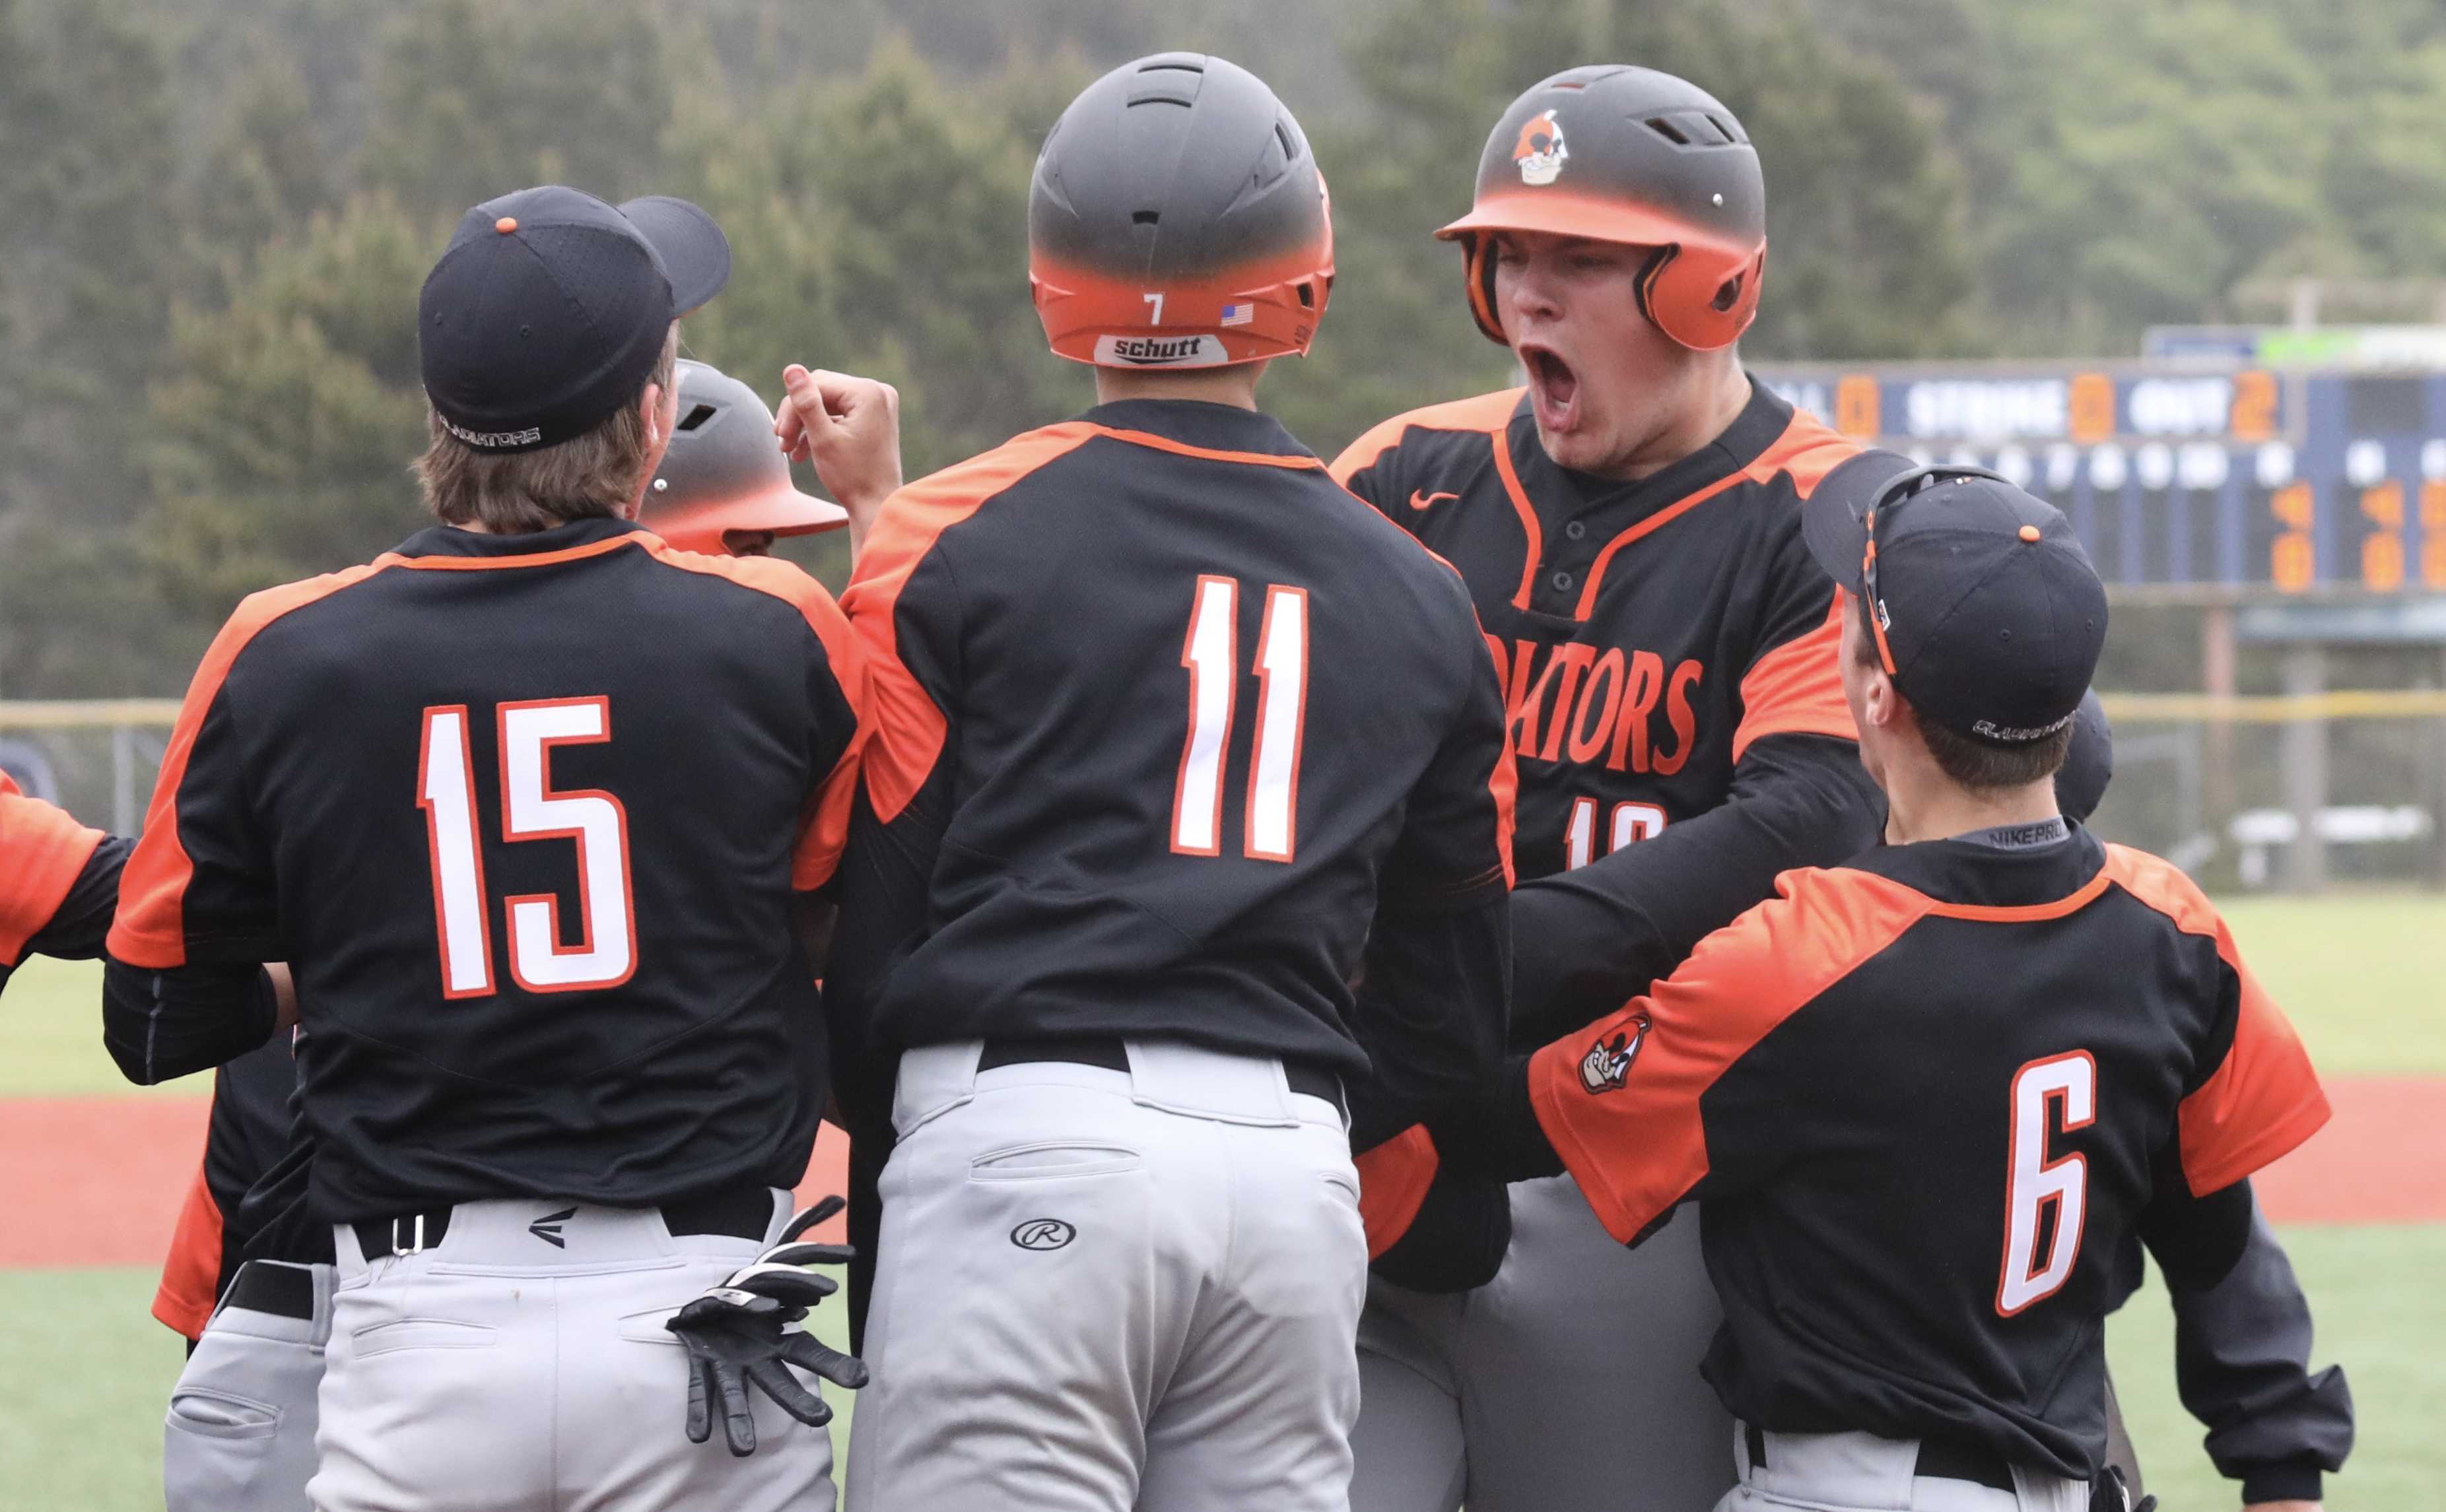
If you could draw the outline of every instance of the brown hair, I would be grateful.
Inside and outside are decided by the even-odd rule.
[[[654,367],[638,391],[592,430],[565,441],[534,451],[502,455],[479,451],[451,435],[437,414],[428,413],[429,445],[414,467],[428,509],[446,524],[480,526],[495,533],[523,533],[544,530],[574,519],[612,516],[637,493],[650,449],[636,401],[647,384],[659,384],[668,395],[673,384],[678,337],[674,323]]]
[[[2052,777],[2067,759],[2077,721],[2068,719],[2061,728],[2041,738],[2016,745],[1996,745],[1947,728],[1924,717],[1914,708],[1914,720],[1926,747],[1944,775],[1962,787],[1977,792],[2023,787]],[[1854,659],[1862,665],[1882,670],[1883,664],[1869,635],[1848,636]]]

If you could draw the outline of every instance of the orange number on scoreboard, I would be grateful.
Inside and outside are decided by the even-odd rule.
[[[2361,570],[2364,586],[2375,592],[2393,592],[2402,588],[2405,572],[2405,555],[2402,532],[2405,517],[2404,491],[2400,482],[2390,478],[2362,492],[2360,502],[2362,514],[2379,528],[2363,539],[2361,551]]]
[[[2084,372],[2075,374],[2070,381],[2068,395],[2068,423],[2071,439],[2078,443],[2095,443],[2108,439],[2117,433],[2116,391],[2113,379],[2105,373]]]
[[[2248,442],[2264,441],[2273,438],[2279,393],[2274,375],[2263,370],[2250,370],[2239,374],[2235,380],[2230,414],[2230,431],[2234,439]]]
[[[1844,435],[1859,438],[1873,438],[1881,434],[1881,393],[1877,378],[1869,374],[1846,374],[1837,382],[1835,399],[1835,428]]]
[[[2299,592],[2310,588],[2315,576],[2315,551],[2309,531],[2314,517],[2314,495],[2308,483],[2297,481],[2276,491],[2269,503],[2272,515],[2286,530],[2277,535],[2271,547],[2270,572],[2273,583],[2281,591]]]
[[[2429,481],[2422,485],[2419,496],[2419,512],[2423,542],[2421,555],[2423,584],[2428,588],[2446,589],[2446,481]]]

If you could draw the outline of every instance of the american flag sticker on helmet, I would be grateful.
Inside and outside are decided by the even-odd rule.
[[[1253,319],[1253,303],[1249,303],[1225,304],[1222,309],[1219,324],[1225,327],[1250,325]]]

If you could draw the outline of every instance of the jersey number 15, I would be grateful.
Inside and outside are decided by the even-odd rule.
[[[570,839],[575,843],[582,933],[576,945],[562,944],[557,898],[549,893],[507,898],[510,975],[520,988],[535,993],[609,988],[629,980],[635,968],[635,934],[625,810],[613,794],[596,790],[555,792],[549,779],[552,751],[561,744],[608,742],[611,719],[607,698],[502,702],[496,709],[503,842]],[[468,708],[463,704],[424,709],[417,800],[426,818],[444,997],[459,999],[496,993],[489,906],[478,830]]]

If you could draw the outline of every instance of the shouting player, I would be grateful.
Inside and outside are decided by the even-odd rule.
[[[901,490],[875,520],[844,603],[873,657],[877,702],[829,990],[878,1084],[844,1098],[859,1142],[896,1138],[881,1176],[881,1248],[863,1344],[878,1378],[858,1403],[847,1496],[853,1512],[1341,1510],[1347,1501],[1365,1247],[1351,1151],[1410,1125],[1427,1102],[1490,1073],[1503,1048],[1510,785],[1498,683],[1459,578],[1334,484],[1325,466],[1254,404],[1267,363],[1308,349],[1334,271],[1326,189],[1298,123],[1261,81],[1219,58],[1162,53],[1106,74],[1064,110],[1037,161],[1029,205],[1035,302],[1056,354],[1094,364],[1100,405]]]
[[[856,1385],[863,1372],[780,1327],[816,1298],[786,1209],[820,1113],[824,1046],[810,962],[794,925],[836,868],[861,737],[863,660],[830,597],[795,567],[681,553],[633,522],[675,423],[675,321],[727,278],[728,246],[703,211],[659,197],[616,207],[553,185],[502,196],[467,214],[422,291],[418,334],[434,435],[419,470],[439,524],[371,564],[250,597],[214,644],[189,690],[110,935],[104,1007],[107,1044],[130,1078],[148,1083],[225,1061],[270,1038],[276,1020],[250,993],[260,960],[299,963],[301,1117],[312,1144],[310,1203],[333,1225],[336,1269],[311,1498],[324,1511],[406,1505],[507,1509],[563,1503],[781,1508],[830,1496],[828,1440],[749,1406],[747,1381],[801,1422],[825,1415],[790,1365]],[[718,1409],[727,1447],[705,1444]]]
[[[2328,1110],[2298,1039],[2252,978],[2206,896],[2164,861],[2098,841],[2060,814],[2052,780],[2106,631],[2106,594],[2061,513],[1992,475],[1873,454],[1829,478],[1806,507],[1811,551],[1844,589],[1842,678],[1869,769],[1890,800],[1883,845],[1843,867],[1788,872],[1772,899],[1708,939],[1671,978],[1600,1022],[1516,1062],[1476,1125],[1482,1140],[1449,1156],[1512,1175],[1568,1167],[1611,1237],[1633,1244],[1685,1199],[1703,1202],[1704,1253],[1727,1313],[1706,1361],[1706,1377],[1742,1426],[1736,1442],[1741,1483],[1719,1505],[2077,1512],[2124,1505],[2102,1465],[2107,1435],[2102,1320],[2132,1285],[2118,1255],[2136,1236],[2178,1287],[2213,1289],[2244,1257],[2255,1218],[2247,1178],[2323,1126]]]
[[[153,1314],[190,1340],[195,1352],[173,1394],[165,1433],[164,1487],[169,1512],[211,1512],[238,1503],[266,1512],[304,1509],[314,1461],[316,1401],[329,1330],[330,1225],[313,1222],[305,1190],[310,1171],[310,1145],[292,1142],[295,1063],[289,1036],[273,1040],[216,1072],[204,1159],[180,1215]],[[838,529],[849,517],[841,506],[800,493],[770,439],[773,417],[751,388],[706,364],[682,359],[675,365],[678,420],[636,516],[638,524],[683,551],[736,555],[764,555],[777,538]],[[91,932],[96,954],[108,919],[107,907]],[[114,861],[107,894],[118,894]]]
[[[1747,379],[1733,347],[1757,308],[1764,264],[1764,193],[1757,157],[1732,112],[1687,82],[1639,67],[1579,67],[1543,82],[1510,106],[1487,141],[1472,212],[1441,233],[1465,244],[1468,300],[1480,327],[1519,358],[1527,386],[1421,410],[1375,427],[1334,464],[1351,488],[1461,570],[1498,660],[1520,775],[1515,1025],[1533,1044],[1618,1003],[1769,891],[1778,871],[1850,856],[1873,838],[1877,798],[1860,768],[1837,677],[1832,588],[1801,543],[1799,500],[1855,447]],[[1424,1294],[1485,1277],[1446,1261],[1490,1225],[1475,1211],[1489,1196],[1447,1176],[1427,1199],[1407,1243],[1383,1255],[1361,1340],[1366,1385],[1353,1503],[1364,1512],[1448,1512],[1465,1496],[1474,1512],[1571,1512],[1705,1505],[1725,1488],[1724,1420],[1694,1376],[1717,1315],[1688,1222],[1628,1254],[1597,1225],[1566,1177],[1512,1189],[1512,1248],[1491,1284],[1461,1297]]]

